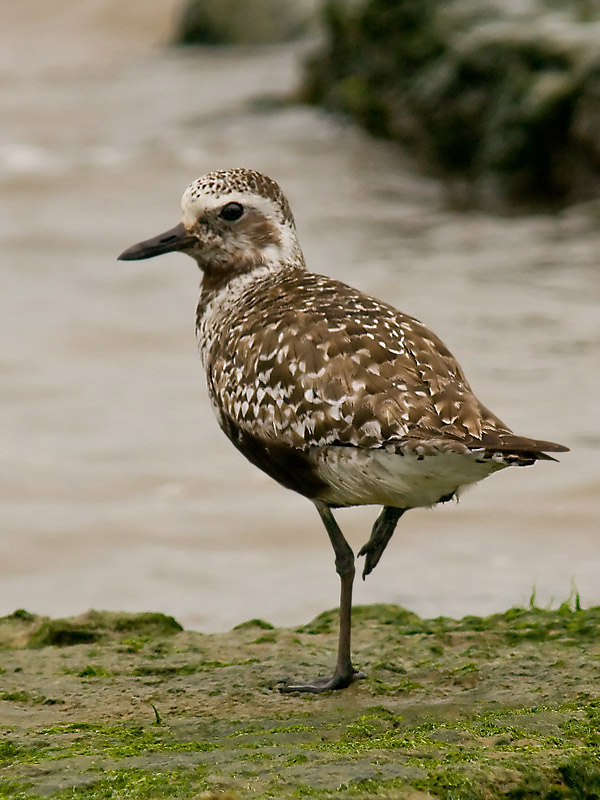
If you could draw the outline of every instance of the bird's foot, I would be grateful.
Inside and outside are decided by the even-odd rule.
[[[366,544],[362,547],[358,553],[358,557],[365,556],[365,562],[362,574],[362,579],[365,580],[366,576],[370,574],[377,565],[383,553],[393,534],[399,519],[407,509],[402,509],[385,506],[375,522],[369,539]]]
[[[358,553],[356,557],[361,557],[366,556],[362,576],[363,582],[369,573],[370,574],[377,564],[382,554],[385,547],[385,543],[383,546],[378,546],[372,543],[366,543]]]
[[[281,682],[277,687],[280,692],[285,693],[319,693],[347,688],[353,681],[365,678],[367,674],[353,669],[348,672],[340,673],[336,672],[331,678],[320,678],[304,683],[293,683]]]

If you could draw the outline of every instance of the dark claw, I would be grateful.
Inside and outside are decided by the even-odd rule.
[[[377,565],[387,545],[393,534],[399,519],[406,509],[399,509],[385,506],[375,522],[370,537],[364,546],[359,551],[358,556],[366,556],[365,564],[362,575],[363,582],[366,577]]]
[[[352,682],[366,677],[365,673],[354,670],[350,675],[335,675],[330,678],[318,678],[309,682],[297,684],[282,682],[277,687],[280,692],[285,693],[319,693],[347,688]]]
[[[382,548],[379,552],[375,547],[370,547],[366,543],[358,553],[358,557],[366,556],[364,567],[362,573],[362,580],[365,580],[366,576],[370,574],[377,564],[383,551]]]

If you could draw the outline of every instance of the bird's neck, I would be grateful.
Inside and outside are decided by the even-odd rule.
[[[196,314],[196,334],[201,355],[205,366],[209,363],[213,344],[231,325],[231,318],[243,315],[269,293],[277,283],[296,273],[303,273],[305,269],[303,260],[292,264],[263,264],[242,273],[238,271],[235,275],[229,275],[227,280],[213,281],[204,273]]]
[[[262,281],[270,276],[275,277],[287,272],[305,271],[305,264],[302,252],[299,247],[292,258],[283,259],[277,256],[271,257],[269,253],[253,254],[243,258],[239,257],[221,262],[199,263],[202,273],[201,293],[198,308],[206,306],[220,297],[234,298],[256,281]]]

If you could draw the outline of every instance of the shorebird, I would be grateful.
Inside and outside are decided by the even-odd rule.
[[[333,508],[361,505],[383,506],[368,539],[357,555],[365,557],[363,579],[376,567],[400,519],[408,509],[434,505],[457,497],[461,489],[509,466],[526,466],[569,448],[555,443],[518,436],[476,398],[458,362],[439,338],[418,320],[343,283],[307,270],[289,203],[275,181],[249,168],[214,171],[191,183],[182,198],[183,221],[161,235],[131,246],[118,257],[123,260],[144,259],[179,250],[194,258],[203,275],[196,317],[196,332],[211,402],[222,430],[248,460],[284,486],[312,500],[333,546],[340,583],[339,638],[334,676],[281,686],[282,691],[318,692],[344,688],[361,675],[351,660],[351,609],[356,557],[333,517]]]

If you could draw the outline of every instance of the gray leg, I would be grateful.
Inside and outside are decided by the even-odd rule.
[[[314,501],[328,534],[334,550],[336,571],[340,577],[341,588],[339,620],[340,624],[337,659],[334,673],[331,678],[319,678],[311,682],[299,684],[286,684],[279,688],[281,692],[319,692],[345,688],[354,680],[362,675],[355,670],[351,661],[351,623],[352,589],[355,572],[353,551],[348,544],[334,518],[329,506],[321,501]]]
[[[407,509],[401,509],[385,506],[374,524],[371,535],[367,543],[359,551],[358,556],[366,556],[365,564],[362,575],[363,580],[374,569],[393,534],[395,530],[398,520]]]

